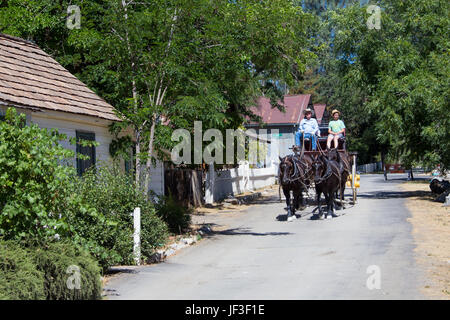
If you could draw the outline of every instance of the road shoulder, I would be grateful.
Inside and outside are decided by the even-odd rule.
[[[427,282],[422,291],[425,295],[433,299],[439,299],[450,300],[450,294],[450,208],[442,206],[442,203],[434,202],[434,197],[430,190],[428,180],[418,180],[420,181],[408,182],[401,184],[402,190],[408,193],[406,196],[406,206],[411,213],[411,217],[407,220],[413,225],[413,235],[416,246],[415,252],[415,256],[418,263],[426,272],[427,278]]]

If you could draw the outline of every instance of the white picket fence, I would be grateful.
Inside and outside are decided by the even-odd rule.
[[[376,172],[383,171],[382,164],[381,160],[380,162],[373,163],[361,165],[357,166],[357,171],[364,173],[371,173]]]
[[[212,170],[212,166],[206,177],[205,202],[210,204],[224,199],[231,195],[236,195],[275,184],[275,180],[277,173],[277,167],[273,166],[265,168],[250,168],[248,163],[242,163],[238,168],[216,171]]]

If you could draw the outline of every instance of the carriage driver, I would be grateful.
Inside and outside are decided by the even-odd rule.
[[[304,110],[305,117],[300,123],[298,130],[295,135],[295,142],[297,146],[301,146],[302,137],[311,139],[312,150],[316,150],[316,145],[317,137],[315,136],[320,136],[320,132],[318,123],[316,119],[312,117],[312,110],[308,108],[308,109]]]
[[[332,111],[333,120],[329,122],[329,128],[328,133],[329,133],[327,141],[327,149],[330,149],[331,146],[331,142],[333,139],[335,148],[338,148],[338,139],[344,137],[346,128],[344,123],[343,121],[339,119],[340,113],[340,112],[336,109]]]

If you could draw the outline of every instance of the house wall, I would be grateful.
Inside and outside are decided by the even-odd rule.
[[[161,161],[156,161],[156,165],[152,167],[150,173],[150,178],[149,191],[153,191],[155,193],[160,196],[164,195],[164,163]],[[145,169],[144,167],[143,170]]]
[[[67,135],[68,139],[76,137],[76,131],[91,132],[95,134],[95,141],[100,144],[96,147],[96,163],[99,164],[111,162],[112,159],[109,153],[109,146],[113,139],[113,137],[108,130],[108,125],[112,122],[101,119],[79,115],[60,112],[48,111],[44,111],[42,112],[32,112],[30,122],[36,124],[40,127],[49,129],[54,128],[58,129],[59,133]],[[66,148],[75,151],[77,146],[70,144],[67,140],[60,143]],[[73,166],[76,166],[76,160],[72,159]]]

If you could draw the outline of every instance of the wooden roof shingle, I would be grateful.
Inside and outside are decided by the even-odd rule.
[[[114,108],[96,94],[55,60],[33,43],[25,40],[0,33],[0,99],[5,103],[27,108],[52,110],[92,116],[114,121],[121,121],[114,113]]]

